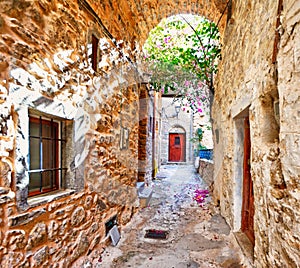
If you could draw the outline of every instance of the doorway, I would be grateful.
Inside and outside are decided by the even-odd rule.
[[[185,137],[185,133],[170,133],[169,136],[169,162],[185,162],[185,144],[186,142]]]
[[[244,141],[243,148],[244,146],[243,169],[243,192],[242,213],[241,228],[242,232],[244,232],[254,246],[255,237],[254,239],[254,203],[253,186],[253,182],[251,176],[251,160],[251,151],[250,128],[249,117],[245,117],[244,120]]]

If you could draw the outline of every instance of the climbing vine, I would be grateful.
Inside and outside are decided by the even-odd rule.
[[[220,55],[219,32],[216,25],[204,18],[197,16],[183,15],[181,16],[175,16],[162,20],[160,24],[150,32],[149,36],[143,48],[146,62],[147,62],[151,73],[151,83],[154,89],[165,94],[170,93],[174,93],[177,99],[181,101],[183,106],[187,105],[194,111],[201,112],[204,104],[208,104],[209,90],[213,91],[213,76],[217,71],[217,65]]]

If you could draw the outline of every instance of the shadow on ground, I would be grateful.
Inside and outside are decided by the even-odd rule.
[[[171,165],[169,166],[163,166],[152,186],[153,190],[153,194],[149,206],[141,210],[135,215],[130,223],[122,230],[120,243],[115,247],[110,246],[103,252],[101,257],[98,262],[92,267],[121,268],[129,267],[136,268],[164,268],[229,267],[227,268],[247,267],[243,256],[228,226],[222,216],[218,213],[218,209],[212,205],[210,196],[205,196],[201,202],[195,201],[195,192],[198,188],[202,190],[207,188],[205,184],[196,172],[193,166]],[[161,230],[168,231],[168,236],[166,240],[161,239],[145,238],[145,234],[148,229]]]

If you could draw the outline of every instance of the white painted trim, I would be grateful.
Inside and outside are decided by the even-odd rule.
[[[241,215],[242,211],[243,193],[243,163],[244,151],[243,147],[244,135],[243,119],[236,119],[234,122],[234,145],[235,143],[234,151],[233,174],[233,214],[234,212],[233,219],[233,231],[235,232],[241,230],[241,219],[242,221]]]

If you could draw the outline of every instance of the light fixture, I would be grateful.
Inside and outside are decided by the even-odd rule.
[[[175,111],[178,119],[178,115],[180,111],[181,107],[182,106],[177,105],[176,107],[175,105]]]

